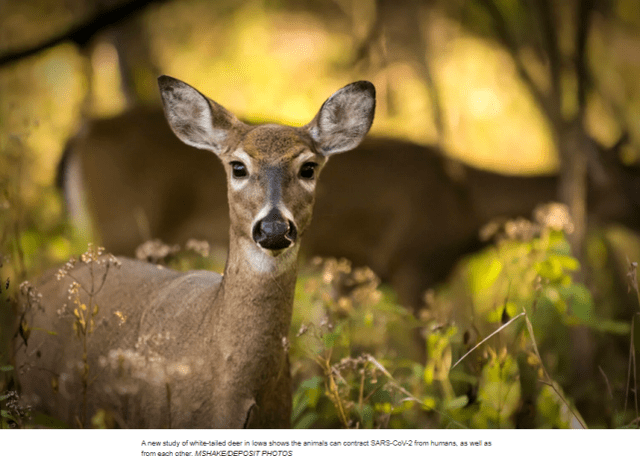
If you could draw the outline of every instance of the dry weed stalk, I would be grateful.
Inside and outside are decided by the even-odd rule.
[[[72,282],[68,291],[68,298],[73,304],[73,330],[76,337],[80,340],[82,347],[82,366],[80,371],[82,390],[82,410],[80,418],[76,417],[79,427],[84,426],[87,418],[87,394],[90,381],[90,369],[88,359],[88,339],[95,329],[95,319],[99,312],[99,307],[95,300],[96,295],[100,292],[105,283],[109,270],[111,266],[119,267],[120,263],[113,255],[109,254],[105,258],[100,258],[104,251],[103,247],[96,247],[90,242],[87,251],[81,255],[80,261],[88,265],[90,276],[90,284],[89,288],[81,284],[70,272],[78,261],[73,258],[58,271],[57,278],[60,282],[65,277],[71,278]],[[105,266],[101,278],[98,282],[96,269],[100,266]],[[87,303],[82,302],[80,295],[80,290],[84,291],[88,297]],[[63,310],[67,307],[65,303]]]

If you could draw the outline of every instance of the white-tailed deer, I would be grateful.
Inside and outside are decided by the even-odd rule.
[[[40,408],[76,426],[76,419],[87,419],[102,408],[122,427],[233,428],[290,426],[291,394],[287,338],[291,318],[300,239],[310,222],[317,178],[329,156],[356,148],[371,126],[375,108],[375,90],[371,83],[362,81],[350,84],[332,95],[309,124],[300,128],[271,124],[250,127],[182,81],[165,76],[158,78],[166,117],[175,135],[185,143],[214,153],[222,161],[226,174],[230,221],[228,258],[223,275],[206,271],[177,272],[139,261],[122,259],[120,269],[111,269],[101,290],[95,296],[96,309],[95,328],[87,340],[86,358],[81,343],[73,338],[73,325],[78,318],[65,316],[61,309],[69,294],[70,276],[60,283],[51,272],[36,285],[42,295],[43,313],[34,307],[27,319],[32,333],[28,340],[19,343],[16,358],[24,396]],[[69,274],[87,289],[103,274],[93,264],[76,266]],[[51,337],[39,330],[54,330],[58,334]],[[83,305],[90,303],[86,294],[81,292]]]
[[[369,137],[351,153],[335,157],[324,170],[318,189],[313,223],[303,241],[302,251],[309,255],[345,257],[357,264],[369,266],[384,280],[391,283],[403,302],[414,308],[419,307],[424,290],[443,280],[459,257],[481,247],[478,232],[482,226],[497,217],[529,217],[537,204],[558,200],[558,175],[514,176],[485,171],[451,161],[436,148],[399,140]],[[161,110],[148,108],[129,111],[110,119],[89,121],[79,135],[70,142],[60,167],[68,200],[75,201],[79,190],[84,189],[91,216],[106,248],[116,254],[133,254],[136,247],[149,238],[159,238],[170,244],[183,244],[190,238],[201,238],[224,248],[228,243],[228,210],[223,188],[224,171],[213,155],[189,147],[178,141],[167,126]],[[614,157],[606,168],[611,177],[605,187],[590,186],[588,203],[591,216],[602,222],[619,222],[640,230],[640,201],[631,190],[640,190],[640,173],[629,168],[622,170]]]

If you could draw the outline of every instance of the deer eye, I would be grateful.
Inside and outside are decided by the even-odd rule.
[[[301,166],[299,176],[304,179],[310,180],[315,178],[315,170],[317,166],[317,164],[313,162],[306,162]]]
[[[242,162],[236,161],[234,161],[230,163],[232,170],[232,174],[234,178],[243,178],[247,176],[248,172],[246,167]]]

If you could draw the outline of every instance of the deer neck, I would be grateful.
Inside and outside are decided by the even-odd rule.
[[[291,315],[294,291],[297,274],[297,245],[275,257],[268,254],[250,240],[234,238],[231,236],[230,247],[220,293],[220,309],[242,320],[246,318],[253,318],[256,323],[267,322],[270,329],[277,329],[287,335]],[[281,328],[286,325],[285,329]]]
[[[225,374],[220,378],[224,381],[219,390],[238,390],[238,386],[246,390],[244,397],[248,399],[259,399],[267,391],[271,390],[284,375],[288,375],[287,338],[291,320],[294,292],[297,273],[297,245],[276,257],[272,257],[256,246],[253,241],[238,239],[232,236],[223,279],[214,305],[213,328],[214,339],[219,343],[218,371]]]

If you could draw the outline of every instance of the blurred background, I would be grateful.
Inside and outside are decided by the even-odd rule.
[[[156,77],[164,73],[187,82],[246,121],[305,125],[334,91],[352,81],[366,78],[377,86],[377,110],[370,141],[353,161],[337,159],[326,171],[327,191],[319,190],[318,208],[310,231],[293,333],[316,320],[315,344],[293,344],[296,427],[455,427],[563,427],[584,424],[596,427],[638,426],[636,357],[638,299],[634,263],[640,258],[640,8],[636,0],[321,0],[317,1],[153,0],[0,0],[0,253],[4,296],[15,299],[20,282],[98,242],[117,255],[133,255],[141,242],[161,238],[137,254],[157,262],[192,237],[207,240],[214,255],[208,266],[224,265],[227,225],[223,178],[214,159],[177,145],[161,117]],[[505,336],[495,335],[454,371],[452,362],[524,310],[532,320],[540,351],[521,315]],[[13,317],[18,308],[3,310],[3,350],[14,336]],[[326,367],[343,375],[340,393],[327,390]],[[349,258],[355,266],[343,261],[313,259],[314,255]],[[564,205],[551,208],[533,209],[552,200]],[[337,367],[339,355],[354,361]],[[347,219],[352,226],[330,230]]]

